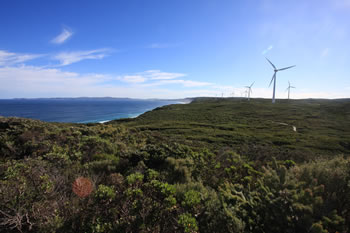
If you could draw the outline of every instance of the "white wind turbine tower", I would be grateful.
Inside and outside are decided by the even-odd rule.
[[[252,93],[252,89],[251,89],[253,85],[255,82],[254,82],[249,86],[245,86],[245,88],[249,89],[245,91],[249,92],[248,93],[248,101],[250,101],[250,94]]]
[[[273,92],[272,103],[275,103],[275,96],[276,80],[276,73],[279,71],[285,70],[290,68],[295,67],[295,65],[279,69],[277,69],[273,63],[268,59],[266,58],[269,63],[271,64],[274,69],[274,74],[269,85],[270,88],[272,81],[274,81]]]
[[[246,89],[244,92],[244,97],[247,98],[248,91]]]
[[[290,85],[290,83],[288,80],[289,85],[286,90],[288,90],[288,101],[290,98],[290,89],[293,88],[297,88],[295,87]]]

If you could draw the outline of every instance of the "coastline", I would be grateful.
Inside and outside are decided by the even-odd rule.
[[[141,115],[147,112],[151,111],[156,108],[152,108],[140,113],[131,114],[127,114],[132,116],[124,117],[119,117],[111,119],[102,120],[98,121],[96,119],[96,122],[78,122],[81,123],[98,123],[103,124],[111,121],[125,118],[127,119],[131,119],[136,118]],[[188,104],[192,102],[192,100],[188,101],[179,101],[175,103],[172,104]],[[166,104],[168,105],[164,105],[162,106],[173,105],[171,104]]]
[[[115,120],[126,118],[126,119],[131,118],[129,119],[135,118],[141,115],[146,112],[153,110],[152,109],[145,111],[145,112],[133,114],[127,114],[132,116],[124,117],[119,117],[111,119],[98,121],[96,119],[96,122],[90,122],[92,121],[86,122],[78,122],[81,123],[98,123],[102,124]]]
[[[6,117],[15,117],[39,120],[46,122],[79,123],[87,124],[88,123],[105,123],[116,119],[129,118],[134,118],[146,112],[165,105],[181,103],[186,103],[187,101],[183,99],[169,100],[141,100],[135,99],[93,98],[79,98],[71,99],[63,98],[61,99],[22,99],[0,100],[0,115]]]

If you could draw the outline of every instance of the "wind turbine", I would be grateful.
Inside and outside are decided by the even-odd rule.
[[[285,70],[290,68],[295,67],[295,65],[279,69],[277,69],[275,65],[268,59],[266,58],[269,63],[271,64],[274,69],[274,74],[269,85],[270,88],[272,81],[274,81],[273,92],[272,103],[275,103],[275,95],[276,79],[276,75],[278,71],[280,71]]]
[[[252,89],[252,87],[255,82],[254,82],[249,86],[245,86],[245,88],[249,89],[247,90],[248,94],[248,101],[250,101],[250,95],[252,92],[251,87]]]
[[[245,90],[244,92],[244,96],[246,99],[248,92],[248,90]]]
[[[286,90],[288,90],[288,101],[290,98],[290,89],[293,88],[297,88],[295,87],[290,85],[290,83],[288,80],[289,85]]]

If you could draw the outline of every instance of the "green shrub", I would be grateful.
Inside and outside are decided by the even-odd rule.
[[[184,232],[189,233],[193,233],[198,231],[198,228],[196,220],[192,215],[188,213],[184,213],[184,214],[179,215],[178,220],[178,224],[183,228]]]
[[[184,200],[182,201],[182,205],[189,208],[194,207],[200,203],[201,201],[201,195],[198,191],[192,190],[188,190],[184,195]]]
[[[113,187],[105,186],[107,185],[100,184],[97,189],[95,195],[96,198],[103,200],[112,200],[114,199],[116,195],[115,191]]]
[[[140,182],[142,182],[144,178],[144,175],[140,173],[136,172],[138,173],[134,173],[126,177],[126,179],[129,185],[130,183],[130,185]]]

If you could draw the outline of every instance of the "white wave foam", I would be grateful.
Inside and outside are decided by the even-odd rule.
[[[101,121],[97,122],[102,124],[110,121],[112,120],[103,120],[105,121]]]

